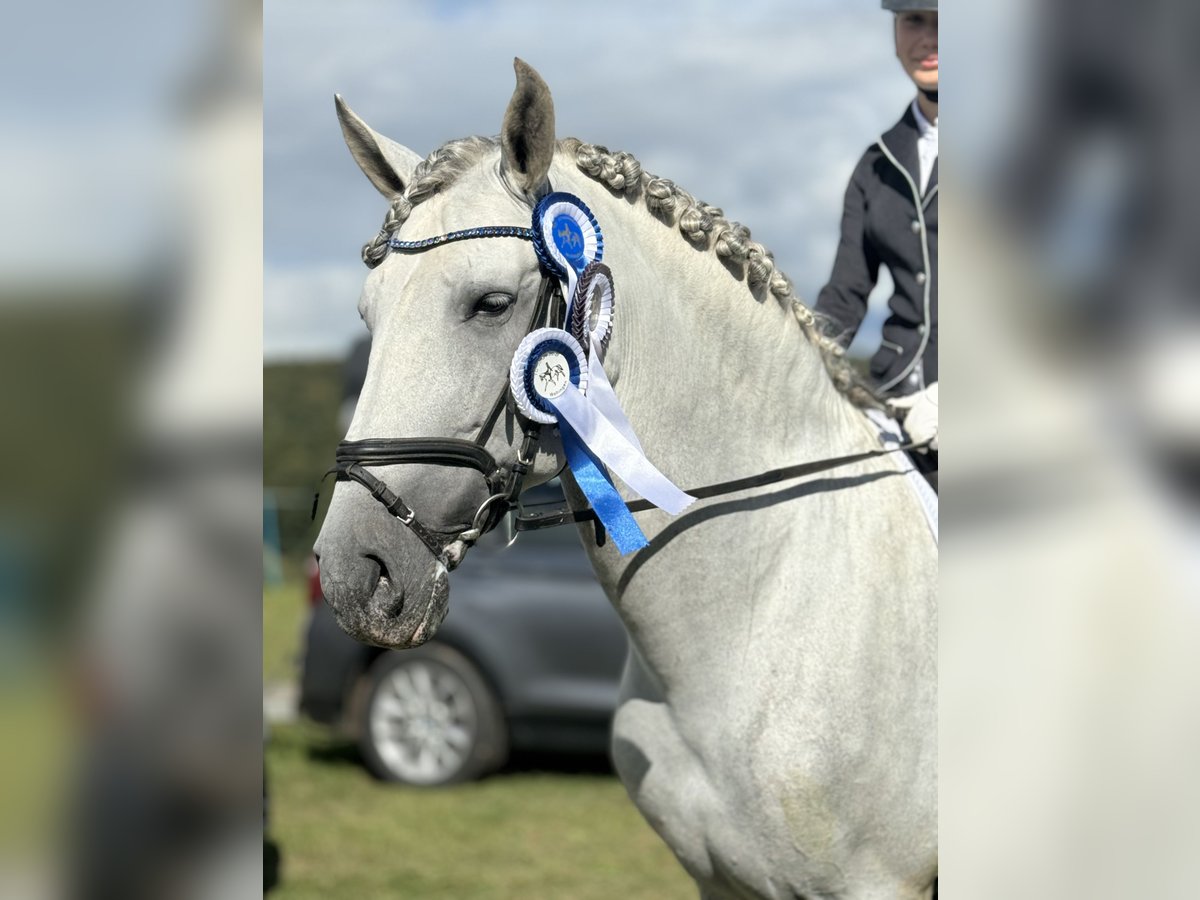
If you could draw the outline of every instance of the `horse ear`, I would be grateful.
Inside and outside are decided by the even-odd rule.
[[[537,72],[521,59],[515,57],[516,87],[505,114],[501,132],[502,172],[513,188],[528,196],[536,196],[546,182],[555,144],[554,108],[549,88]]]
[[[335,95],[335,104],[338,118],[345,141],[358,165],[375,187],[388,199],[401,195],[412,179],[414,170],[422,158],[413,151],[374,131],[348,107],[340,95]]]

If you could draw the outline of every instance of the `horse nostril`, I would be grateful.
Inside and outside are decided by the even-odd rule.
[[[386,579],[390,585],[391,581],[389,571],[386,565],[380,557],[370,554],[365,557],[376,566],[378,571],[372,579],[372,588],[381,581]]]

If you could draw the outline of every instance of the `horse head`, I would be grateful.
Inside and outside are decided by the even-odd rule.
[[[522,425],[504,399],[512,357],[548,293],[537,255],[528,241],[505,235],[489,240],[452,241],[412,254],[388,252],[387,243],[403,224],[402,238],[417,240],[483,226],[529,227],[534,202],[545,192],[555,147],[553,103],[547,86],[531,67],[516,60],[517,86],[505,115],[499,142],[475,137],[448,143],[426,159],[372,130],[338,98],[337,113],[346,142],[363,173],[392,204],[382,233],[364,249],[364,261],[375,264],[362,293],[358,309],[373,337],[368,372],[346,440],[378,438],[473,442],[495,462],[496,470],[409,458],[401,465],[363,463],[367,481],[339,480],[316,544],[324,593],[343,629],[361,641],[391,647],[417,646],[431,637],[448,610],[447,558],[436,550],[465,532],[495,523],[487,504],[497,489],[497,473],[511,473],[523,448],[532,457],[523,481],[527,486],[549,479],[563,464],[561,447],[549,434],[524,447]],[[428,535],[400,520],[404,517],[376,501],[392,494],[401,497]]]

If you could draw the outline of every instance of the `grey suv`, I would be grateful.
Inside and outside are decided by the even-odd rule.
[[[307,629],[300,702],[301,712],[357,738],[366,766],[380,778],[422,785],[448,784],[480,777],[502,766],[511,748],[592,751],[605,751],[627,644],[624,627],[597,584],[574,528],[568,526],[524,533],[506,550],[502,529],[485,536],[451,578],[450,612],[432,641],[412,650],[390,651],[357,643],[339,629],[327,604],[317,602]],[[557,488],[539,488],[540,500],[555,496]]]

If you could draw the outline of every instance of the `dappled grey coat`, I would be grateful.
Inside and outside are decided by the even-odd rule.
[[[867,149],[854,170],[845,197],[840,240],[831,278],[819,295],[816,308],[842,328],[841,340],[847,346],[860,326],[867,311],[867,298],[876,283],[880,264],[888,267],[896,287],[888,303],[891,314],[883,326],[883,342],[869,364],[874,384],[885,394],[905,395],[937,380],[937,217],[938,169],[936,160],[923,197],[919,190],[918,126],[910,105],[898,123]]]

